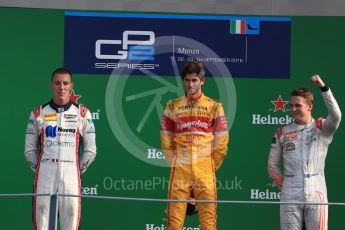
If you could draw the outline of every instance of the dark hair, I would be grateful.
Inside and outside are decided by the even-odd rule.
[[[71,83],[72,81],[72,74],[68,69],[61,67],[59,68],[58,68],[55,70],[53,72],[51,76],[51,81],[52,81],[56,73],[57,74],[68,74],[70,77]]]
[[[204,79],[205,77],[205,69],[203,64],[199,62],[195,61],[188,61],[184,66],[182,69],[181,74],[181,78],[184,79],[184,77],[188,74],[193,74],[193,73],[197,74],[200,79]]]
[[[313,96],[314,96],[313,92],[306,88],[299,88],[292,90],[290,94],[291,98],[293,96],[300,96],[306,99],[307,104],[312,105],[313,103]]]

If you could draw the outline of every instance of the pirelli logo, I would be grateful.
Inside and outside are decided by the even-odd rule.
[[[289,137],[292,136],[296,136],[298,134],[297,131],[287,131],[289,132],[285,132],[285,136]]]
[[[54,114],[47,114],[44,116],[44,120],[47,121],[57,121],[57,114],[56,113]]]

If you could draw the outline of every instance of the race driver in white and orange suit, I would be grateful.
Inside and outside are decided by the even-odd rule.
[[[296,89],[291,92],[290,105],[294,122],[278,129],[274,136],[271,146],[268,163],[268,171],[275,184],[281,188],[281,202],[304,202],[323,203],[327,202],[327,191],[324,173],[325,161],[329,144],[332,142],[333,136],[339,125],[341,118],[341,112],[337,103],[330,89],[324,83],[317,74],[310,79],[312,83],[321,89],[323,99],[328,110],[328,115],[325,119],[321,118],[313,119],[312,115],[313,101],[313,93],[309,90],[305,88]],[[328,205],[281,204],[280,209],[280,224],[282,230],[299,230],[303,228],[310,230],[327,230],[328,215]],[[280,167],[281,161],[283,164],[283,173],[281,172]]]
[[[85,106],[79,105],[70,101],[70,93],[73,87],[72,76],[68,69],[60,68],[53,72],[50,85],[53,91],[53,99],[49,102],[43,105],[36,107],[31,113],[27,127],[25,143],[25,156],[32,169],[35,173],[34,186],[34,193],[45,194],[53,194],[57,193],[64,194],[80,195],[81,191],[81,181],[80,174],[84,172],[94,159],[96,155],[95,130],[92,120],[91,114]],[[61,229],[66,230],[75,230],[79,228],[79,224],[81,212],[81,197],[66,197],[60,196],[58,200],[58,209]],[[33,199],[33,219],[34,229],[44,230],[48,229],[50,200],[50,196],[35,196]],[[78,149],[82,149],[81,153]]]

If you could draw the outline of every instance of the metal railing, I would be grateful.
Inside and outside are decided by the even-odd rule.
[[[182,202],[187,203],[191,201],[189,200],[166,199],[154,198],[127,197],[109,196],[82,195],[66,194],[56,193],[52,194],[28,193],[20,193],[16,194],[0,194],[0,198],[3,197],[24,197],[31,196],[29,197],[36,196],[50,196],[49,226],[48,230],[57,230],[58,208],[58,201],[59,197],[75,197],[96,199],[115,200],[133,201],[150,202],[165,202],[163,203],[172,202]],[[341,202],[292,202],[270,201],[254,201],[232,200],[196,200],[195,203],[206,203],[229,204],[257,204],[261,205],[265,204],[272,205],[286,205],[290,204],[297,205],[299,204],[304,205],[317,205],[340,206],[345,206],[345,203]]]

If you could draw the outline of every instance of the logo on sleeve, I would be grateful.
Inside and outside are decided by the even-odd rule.
[[[86,134],[91,134],[95,133],[95,129],[94,126],[91,126],[86,132]]]
[[[42,107],[38,106],[37,107],[33,109],[33,113],[36,118],[39,117],[41,108]]]
[[[80,108],[80,113],[81,117],[85,118],[88,111],[88,110],[85,106],[81,105]]]

